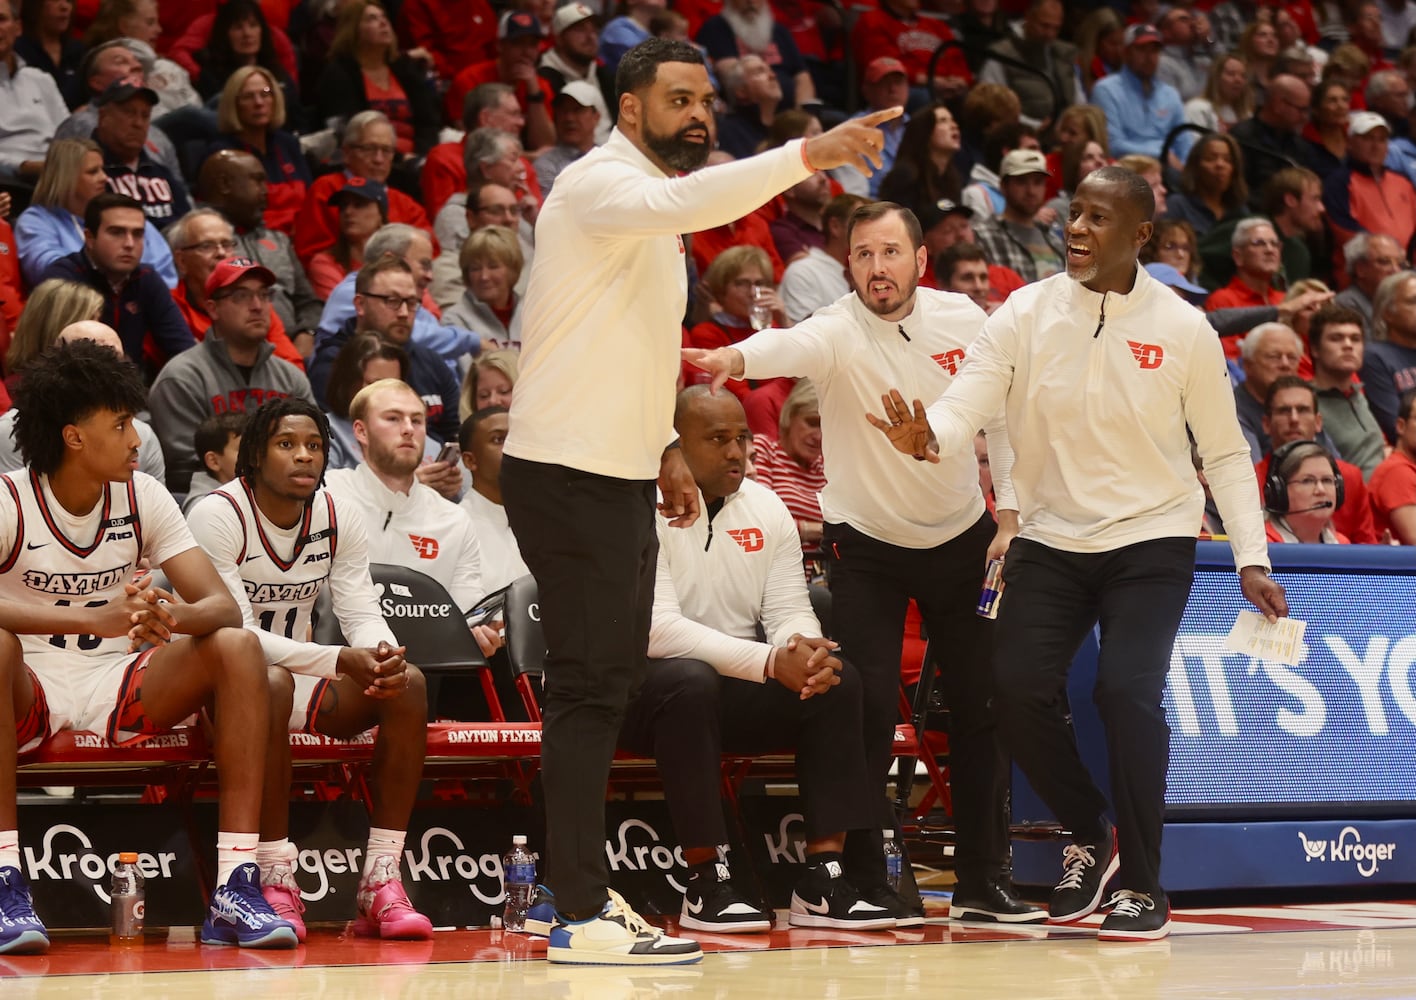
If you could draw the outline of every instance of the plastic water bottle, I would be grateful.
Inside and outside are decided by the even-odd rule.
[[[536,881],[536,866],[534,857],[527,848],[527,838],[523,835],[514,835],[511,851],[503,857],[503,866],[506,901],[502,926],[505,931],[519,932],[523,930],[527,913],[530,907]]]
[[[901,885],[903,868],[903,852],[894,839],[894,831],[888,829],[883,831],[884,841],[883,850],[885,861],[887,882],[892,890],[898,893]]]
[[[112,917],[110,943],[116,945],[130,945],[140,943],[143,937],[145,918],[145,879],[138,867],[138,854],[130,852],[120,853],[118,863],[113,872],[111,886],[111,913]]]

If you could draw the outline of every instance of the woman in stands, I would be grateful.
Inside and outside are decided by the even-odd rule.
[[[1235,52],[1216,58],[1211,66],[1202,96],[1193,98],[1185,103],[1185,118],[1187,123],[1199,125],[1208,130],[1217,132],[1226,131],[1235,124],[1252,116],[1254,111],[1254,95],[1248,84],[1248,66],[1243,57]]]
[[[97,319],[104,304],[103,296],[92,287],[59,279],[50,279],[39,284],[31,294],[17,324],[4,357],[5,387],[10,393],[16,388],[28,363],[57,341],[59,332],[72,323]]]
[[[782,328],[790,325],[784,306],[773,283],[773,273],[770,258],[760,247],[743,245],[728,248],[716,257],[703,275],[703,282],[715,307],[710,318],[693,326],[689,332],[685,346],[707,349],[729,346],[768,326]],[[730,380],[724,387],[745,401],[753,386],[747,380]],[[709,382],[704,372],[686,365],[684,373],[686,383]]]
[[[340,202],[338,213],[338,233],[332,247],[314,254],[306,270],[314,293],[319,299],[327,299],[334,289],[348,274],[358,271],[363,265],[365,245],[372,234],[388,222],[387,201],[357,197],[363,186],[352,185],[334,192]]]
[[[19,11],[24,33],[15,41],[14,51],[27,65],[43,70],[53,76],[68,107],[73,110],[87,101],[86,85],[81,76],[81,67],[86,51],[85,45],[70,34],[73,15],[73,0],[23,0]]]
[[[402,156],[422,157],[437,143],[440,121],[436,97],[428,85],[423,65],[399,51],[391,23],[383,7],[374,0],[350,0],[340,12],[329,61],[318,83],[316,101],[320,120],[346,119],[359,112],[371,109],[382,111],[394,126],[397,151]]]
[[[482,352],[469,367],[461,387],[459,405],[459,418],[464,421],[475,412],[490,406],[511,407],[515,383],[519,374],[519,352],[511,349],[498,349]]]
[[[485,341],[489,337],[502,347],[520,346],[522,299],[514,291],[525,263],[518,238],[512,230],[501,226],[489,226],[472,232],[464,243],[459,256],[459,264],[465,287],[462,297],[451,308],[444,310],[443,323],[481,332]]]
[[[1255,99],[1262,104],[1262,96],[1270,81],[1279,51],[1278,32],[1270,20],[1258,19],[1245,28],[1240,38],[1238,51],[1248,65],[1250,86],[1255,93]]]
[[[48,265],[58,258],[77,251],[84,246],[83,215],[88,203],[107,188],[103,155],[98,144],[89,139],[55,139],[50,145],[29,207],[17,219],[13,230],[24,280],[31,286],[37,283]],[[170,249],[159,231],[150,222],[146,223],[142,261],[157,271],[169,287],[176,287],[177,276]]]
[[[963,181],[955,162],[962,145],[961,129],[953,114],[943,102],[935,102],[914,113],[904,129],[893,169],[882,180],[879,190],[880,199],[910,206],[936,202],[941,199],[960,201]]]
[[[1309,145],[1309,166],[1323,178],[1345,166],[1348,147],[1347,141],[1349,120],[1352,110],[1351,91],[1347,83],[1338,78],[1330,77],[1319,84],[1312,93],[1310,121],[1304,126],[1302,135]]]
[[[821,545],[823,525],[819,494],[825,483],[824,463],[821,447],[821,423],[818,394],[809,379],[799,379],[783,405],[779,419],[777,440],[759,438],[755,461],[758,482],[772,490],[786,504],[796,524],[808,573],[813,578],[824,574],[821,564]]]
[[[1143,264],[1162,263],[1170,265],[1192,282],[1198,279],[1200,268],[1197,234],[1189,223],[1179,219],[1163,219],[1156,222],[1151,238],[1141,250],[1140,260]]]
[[[1332,528],[1331,521],[1341,501],[1341,476],[1333,459],[1322,446],[1312,441],[1299,441],[1278,449],[1271,460],[1269,481],[1265,484],[1266,528],[1268,541],[1313,544],[1348,544],[1350,539]]]
[[[209,151],[232,148],[250,153],[263,163],[267,178],[267,200],[264,219],[267,228],[293,234],[295,220],[313,178],[298,139],[284,128],[287,118],[284,91],[271,71],[261,66],[250,65],[239,68],[231,75],[221,93],[217,114],[220,135]]]
[[[299,132],[301,123],[299,90],[277,53],[274,34],[260,5],[254,0],[230,0],[218,7],[204,48],[195,56],[202,69],[195,82],[198,90],[207,102],[221,94],[229,78],[241,67],[259,66],[279,83],[292,128]]]
[[[1247,203],[1249,194],[1245,180],[1242,154],[1238,142],[1226,133],[1212,133],[1196,143],[1186,161],[1181,180],[1181,191],[1169,193],[1165,217],[1189,222],[1200,238],[1218,223],[1248,215]]]

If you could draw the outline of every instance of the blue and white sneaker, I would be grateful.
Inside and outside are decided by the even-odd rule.
[[[45,928],[34,912],[28,883],[21,871],[13,867],[0,868],[0,954],[40,953],[46,951],[50,942]]]
[[[701,961],[704,953],[695,941],[670,937],[646,922],[614,891],[610,890],[608,900],[600,914],[588,920],[558,923],[551,932],[546,956],[551,963],[618,966],[687,964]]]
[[[255,863],[246,863],[237,867],[226,883],[215,890],[201,933],[201,943],[217,945],[237,945],[244,948],[294,948],[297,944],[297,932],[290,922],[278,917],[264,898],[261,890],[259,869]]]
[[[537,883],[523,926],[523,933],[549,939],[552,929],[561,922],[555,910],[553,893],[545,886]]]

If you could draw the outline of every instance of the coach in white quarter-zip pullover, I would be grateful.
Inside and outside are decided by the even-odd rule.
[[[921,227],[913,212],[891,202],[878,202],[858,208],[847,222],[848,267],[855,291],[790,330],[768,330],[716,352],[684,351],[685,358],[716,375],[759,379],[792,375],[812,378],[820,399],[826,489],[822,490],[823,544],[832,598],[832,635],[861,674],[864,690],[864,736],[872,780],[883,781],[889,768],[897,709],[904,621],[909,599],[916,600],[934,646],[951,712],[950,744],[956,827],[958,887],[950,907],[955,918],[1037,923],[1046,915],[1013,895],[1008,870],[1007,795],[1010,777],[990,712],[991,623],[974,614],[991,547],[1003,548],[1017,522],[1009,475],[1014,461],[1001,411],[981,416],[970,435],[985,429],[1002,527],[998,538],[979,486],[978,465],[971,450],[929,464],[885,449],[865,417],[897,381],[929,397],[944,392],[966,366],[987,315],[965,295],[917,288],[928,262]],[[879,861],[878,834],[853,832],[847,841],[846,870],[868,899],[899,911],[911,922],[922,920],[922,909],[890,891]],[[888,808],[881,802],[881,827],[887,826]]]
[[[958,380],[929,409],[894,392],[872,421],[897,449],[923,460],[969,449],[978,419],[1006,405],[1022,531],[1008,550],[995,660],[998,719],[1006,744],[1038,794],[1076,840],[1064,851],[1064,875],[1051,895],[1049,919],[1056,924],[1077,921],[1098,909],[1112,875],[1120,879],[1099,932],[1102,940],[1150,940],[1169,934],[1169,906],[1159,879],[1169,732],[1161,703],[1174,640],[1190,591],[1203,496],[1190,460],[1189,428],[1228,532],[1244,595],[1272,621],[1288,612],[1282,587],[1271,580],[1256,485],[1237,418],[1221,346],[1205,318],[1137,265],[1137,253],[1152,235],[1153,193],[1143,178],[1123,168],[1105,167],[1087,176],[1072,199],[1067,228],[1067,273],[1020,289],[990,318]],[[1094,698],[1106,731],[1115,817],[1080,759],[1068,712],[1066,678],[1076,648],[1098,622],[1102,634]]]
[[[741,161],[699,171],[713,146],[715,93],[700,52],[688,44],[651,37],[625,54],[617,69],[618,119],[609,140],[562,171],[537,220],[537,244],[523,318],[521,366],[503,461],[502,488],[508,519],[537,584],[547,647],[542,769],[547,821],[547,886],[565,923],[553,927],[546,957],[553,962],[627,965],[699,960],[697,944],[667,937],[630,916],[610,893],[603,841],[605,789],[625,706],[643,676],[655,569],[654,479],[676,528],[699,517],[692,476],[671,443],[681,326],[688,298],[683,234],[724,225],[752,211],[814,171],[853,162],[878,168],[883,138],[875,125],[902,112],[897,107],[843,123],[824,133]]]

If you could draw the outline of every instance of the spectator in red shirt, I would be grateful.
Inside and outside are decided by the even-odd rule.
[[[295,226],[294,240],[298,256],[306,268],[315,254],[333,245],[338,230],[337,211],[329,205],[329,196],[357,177],[387,185],[392,170],[396,151],[394,130],[385,115],[377,111],[365,111],[355,115],[346,125],[342,146],[344,170],[319,177],[310,187]],[[397,189],[388,188],[388,214],[390,222],[407,224],[423,230],[432,238],[433,232],[429,219],[417,201]]]
[[[1361,111],[1352,114],[1348,130],[1348,154],[1347,165],[1329,175],[1323,185],[1323,198],[1329,221],[1339,239],[1345,240],[1362,231],[1389,235],[1402,247],[1408,246],[1416,229],[1416,187],[1403,173],[1385,167],[1392,132],[1385,118],[1375,112]]]
[[[362,184],[350,184],[332,193],[327,202],[338,211],[338,233],[332,246],[314,255],[307,270],[312,289],[320,299],[327,299],[337,285],[349,274],[363,268],[364,248],[372,234],[387,224],[388,200],[385,186],[374,181],[366,181]]]
[[[694,39],[706,49],[721,79],[729,62],[751,54],[760,56],[774,72],[780,84],[783,106],[800,108],[818,103],[815,86],[790,31],[778,22],[766,0],[725,0],[721,12],[705,21]]]
[[[1263,483],[1268,541],[1313,544],[1349,543],[1349,538],[1338,530],[1334,523],[1335,513],[1352,501],[1344,496],[1336,464],[1325,448],[1313,441],[1297,440],[1275,452],[1276,470]]]
[[[375,0],[349,0],[339,14],[329,60],[317,86],[316,101],[320,120],[347,119],[364,110],[381,110],[395,131],[394,143],[399,155],[423,157],[436,144],[440,125],[435,96],[427,81],[424,65],[398,49],[392,26],[383,7]]]
[[[473,141],[470,136],[479,129],[492,128],[518,138],[524,131],[526,119],[517,100],[514,88],[507,84],[492,82],[477,85],[464,100],[462,126],[467,135],[461,140],[439,144],[432,149],[425,161],[421,174],[423,202],[430,219],[436,220],[438,213],[453,196],[466,190],[468,182],[466,159],[468,147]],[[543,197],[531,161],[522,156],[521,163],[526,179],[527,192],[534,197],[538,206]]]
[[[1273,466],[1274,455],[1278,455],[1282,470],[1284,448],[1303,441],[1315,441],[1343,481],[1344,501],[1332,510],[1333,528],[1355,544],[1371,544],[1377,542],[1368,491],[1358,468],[1333,456],[1327,438],[1322,432],[1321,415],[1317,407],[1317,396],[1313,387],[1294,376],[1287,376],[1275,381],[1269,390],[1265,405],[1264,425],[1271,441],[1271,450],[1254,466],[1262,488]]]
[[[174,11],[188,5],[168,4],[162,12],[166,30],[164,37],[175,39],[167,53],[168,57],[188,71],[198,92],[207,100],[220,93],[228,77],[239,67],[258,64],[268,70],[280,81],[290,107],[299,107],[299,92],[296,83],[297,66],[294,46],[281,28],[270,23],[261,4],[248,0],[229,0],[221,5],[212,4],[207,12],[192,20],[184,31],[172,23]]]
[[[494,59],[496,55],[496,14],[486,0],[403,0],[398,12],[399,34],[410,47],[421,48],[431,56],[439,78],[450,80],[461,69],[470,64]]]
[[[1282,242],[1268,219],[1252,217],[1242,220],[1236,225],[1230,242],[1237,273],[1228,285],[1212,293],[1206,301],[1205,310],[1211,312],[1226,308],[1277,305],[1284,300],[1284,293],[1273,283],[1281,267]],[[1236,361],[1239,357],[1241,336],[1222,337],[1226,357]]]
[[[703,280],[717,308],[712,311],[712,319],[695,325],[689,332],[689,346],[709,350],[733,344],[768,326],[784,327],[788,325],[787,315],[773,283],[771,262],[764,250],[754,246],[736,246],[723,251],[705,271]],[[742,398],[750,387],[746,382],[735,380],[727,382],[728,387]],[[693,376],[686,380],[692,383],[710,381],[708,374],[692,368]]]
[[[1377,468],[1370,483],[1370,496],[1375,528],[1382,536],[1402,545],[1416,545],[1416,411],[1416,389],[1409,389],[1400,396],[1394,448],[1390,454]]]
[[[23,285],[18,251],[12,228],[4,217],[8,212],[10,197],[7,193],[0,193],[0,230],[0,357],[8,347],[10,337],[17,324],[24,305]]]
[[[887,56],[900,60],[909,72],[911,87],[911,109],[927,103],[930,98],[930,81],[926,78],[931,59],[941,43],[954,40],[954,35],[944,20],[933,16],[919,17],[920,0],[880,0],[878,9],[868,11],[860,16],[852,30],[852,41],[858,67],[863,68],[876,58]],[[962,49],[955,47],[945,52],[937,64],[934,85],[940,96],[947,100],[961,96],[973,80]]]
[[[502,16],[497,33],[499,51],[496,59],[469,65],[456,74],[444,97],[444,115],[451,123],[462,120],[466,95],[481,83],[500,82],[512,87],[525,119],[524,133],[517,135],[528,149],[536,150],[553,144],[555,140],[550,104],[550,88],[537,73],[537,64],[542,34],[541,24],[533,14],[525,11],[510,11]]]
[[[759,439],[756,459],[757,481],[772,490],[787,506],[795,521],[802,544],[804,559],[809,563],[819,560],[823,526],[819,495],[826,483],[821,445],[821,422],[817,392],[809,380],[800,378],[784,403],[779,420],[779,436],[775,441],[770,438]]]

